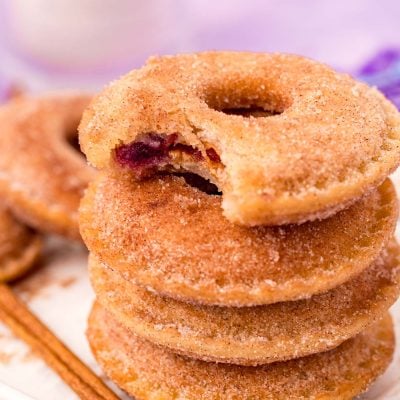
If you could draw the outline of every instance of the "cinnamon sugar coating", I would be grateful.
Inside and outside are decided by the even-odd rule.
[[[192,400],[239,400],[269,399],[278,400],[323,399],[348,400],[366,390],[371,383],[386,369],[391,360],[394,348],[394,333],[391,319],[388,314],[380,322],[333,350],[294,360],[255,367],[249,367],[226,364],[208,363],[179,356],[136,337],[114,320],[112,316],[96,304],[89,318],[88,337],[94,355],[107,375],[123,389],[138,400],[162,399],[167,400],[179,399]]]
[[[359,274],[375,260],[393,234],[397,217],[397,203],[393,186],[389,180],[349,208],[325,220],[278,227],[243,227],[230,222],[221,214],[221,197],[207,194],[185,183],[183,178],[167,176],[136,182],[132,180],[129,174],[111,174],[101,175],[89,186],[80,208],[80,225],[82,237],[89,249],[102,261],[121,274],[126,279],[156,292],[180,299],[212,305],[245,306],[306,298],[314,294],[329,290]]]
[[[77,137],[77,127],[83,111],[90,99],[88,95],[60,93],[41,97],[25,97],[17,99],[0,108],[0,124],[1,128],[0,143],[0,192],[9,206],[19,219],[41,231],[54,232],[75,239],[79,238],[77,210],[84,189],[93,175],[92,169],[88,167],[82,155],[67,142]]]
[[[42,241],[40,235],[16,220],[7,209],[3,203],[0,203],[0,282],[10,281],[20,277],[30,269],[34,265],[40,254],[42,249]]]
[[[393,241],[388,249],[365,271],[355,278],[328,292],[314,296],[310,299],[262,306],[236,308],[232,307],[198,306],[158,296],[130,283],[92,256],[89,263],[91,280],[98,302],[115,317],[117,321],[137,335],[157,344],[165,346],[178,353],[207,361],[214,361],[244,365],[255,365],[296,358],[331,349],[359,333],[368,326],[381,318],[398,297],[400,290],[400,269],[399,246]]]
[[[177,143],[202,154],[200,159],[177,149],[159,163],[158,169],[188,171],[199,174],[215,183],[223,194],[222,206],[226,217],[233,222],[245,225],[276,225],[325,218],[345,207],[382,182],[400,162],[400,119],[398,111],[379,91],[314,61],[295,55],[234,52],[208,52],[204,53],[151,58],[143,68],[131,72],[114,82],[96,97],[84,114],[79,130],[83,150],[92,164],[101,169],[116,167],[114,154],[118,147],[146,140],[146,135],[178,136]],[[260,109],[266,111],[266,116],[260,115]],[[150,172],[158,168],[153,165]]]

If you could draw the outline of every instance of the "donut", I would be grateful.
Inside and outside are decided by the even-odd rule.
[[[0,202],[0,282],[6,282],[19,278],[34,266],[41,253],[42,247],[42,241],[39,234],[17,221],[2,202]]]
[[[386,369],[392,358],[394,347],[394,335],[392,322],[389,315],[354,338],[347,341],[333,350],[294,360],[252,367],[212,363],[182,357],[133,335],[97,304],[89,317],[88,338],[93,354],[106,374],[121,388],[138,400],[163,399],[207,400],[234,399],[246,400],[261,399],[281,400],[296,399],[350,399],[366,390],[373,381]]]
[[[325,218],[344,208],[381,183],[400,162],[400,118],[397,109],[378,91],[343,74],[337,73],[325,65],[296,55],[235,52],[207,52],[203,53],[151,58],[143,68],[129,73],[110,85],[95,98],[83,115],[79,130],[83,150],[92,164],[100,169],[112,168],[129,170],[134,178],[142,179],[159,171],[174,171],[195,173],[211,181],[222,193],[222,206],[224,214],[230,221],[247,226],[287,224]]]
[[[135,334],[156,344],[168,347],[174,352],[204,360],[244,365],[255,365],[297,358],[331,349],[359,333],[368,326],[379,320],[399,296],[400,290],[400,255],[398,246],[394,241],[372,266],[355,278],[328,292],[314,296],[310,299],[255,307],[241,307],[197,306],[158,296],[130,283],[92,256],[89,263],[90,276],[97,300],[118,321]]]
[[[0,143],[0,193],[14,214],[22,221],[40,231],[55,233],[75,239],[79,238],[78,220],[77,213],[80,197],[94,173],[92,169],[88,167],[84,158],[72,145],[77,138],[77,127],[82,113],[91,98],[87,95],[59,93],[40,97],[24,97],[14,100],[0,108],[0,124],[1,128]]]
[[[154,177],[140,182],[135,181],[127,174],[100,173],[90,185],[81,203],[80,212],[80,226],[82,237],[89,250],[103,262],[122,275],[125,279],[155,292],[186,301],[211,305],[234,306],[247,306],[307,298],[314,294],[329,290],[359,274],[374,261],[393,235],[397,218],[397,201],[393,186],[389,180],[350,207],[327,219],[297,225],[245,227],[229,222],[220,211],[221,196],[208,194],[186,182],[184,178],[170,175]]]

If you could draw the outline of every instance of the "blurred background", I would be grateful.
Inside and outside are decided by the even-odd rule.
[[[398,102],[400,83],[399,49],[400,45],[400,3],[395,0],[214,0],[29,0],[0,0],[0,95],[3,99],[20,90],[38,92],[60,88],[74,88],[95,90],[133,68],[142,65],[149,55],[217,49],[290,52],[308,56],[330,64],[337,69],[351,73],[380,87],[393,101]]]

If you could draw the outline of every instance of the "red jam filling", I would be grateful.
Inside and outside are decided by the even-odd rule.
[[[189,155],[196,161],[203,161],[203,156],[199,150],[191,146],[176,142],[178,138],[178,134],[161,135],[154,133],[149,133],[139,141],[132,142],[132,143],[119,146],[115,151],[115,156],[118,163],[122,166],[127,167],[134,171],[138,177],[144,177],[152,173],[158,167],[164,166],[168,164],[170,160],[170,152],[174,150],[180,151]],[[214,162],[220,162],[220,158],[213,148],[207,148],[206,153],[209,159]]]
[[[145,173],[160,165],[168,162],[169,158],[169,151],[174,144],[178,137],[176,133],[164,136],[153,133],[150,133],[140,141],[133,142],[129,144],[122,145],[116,149],[115,153],[116,159],[120,165],[128,167],[137,172],[139,176]]]
[[[202,157],[201,151],[191,146],[180,143],[175,143],[177,144],[174,144],[171,150],[177,150],[185,153],[190,155],[194,160],[199,161],[203,160],[203,155]]]
[[[206,148],[206,153],[209,159],[213,162],[217,163],[221,162],[221,160],[217,152],[212,148],[208,148],[207,150]]]

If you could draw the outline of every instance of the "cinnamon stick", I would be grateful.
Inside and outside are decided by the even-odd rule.
[[[53,334],[28,308],[15,294],[6,284],[0,284],[0,318],[12,331],[29,345],[33,350],[37,352],[50,367],[57,372],[62,379],[83,399],[93,400],[97,399],[108,400],[118,400],[118,397],[104,384],[102,380],[98,377]]]

